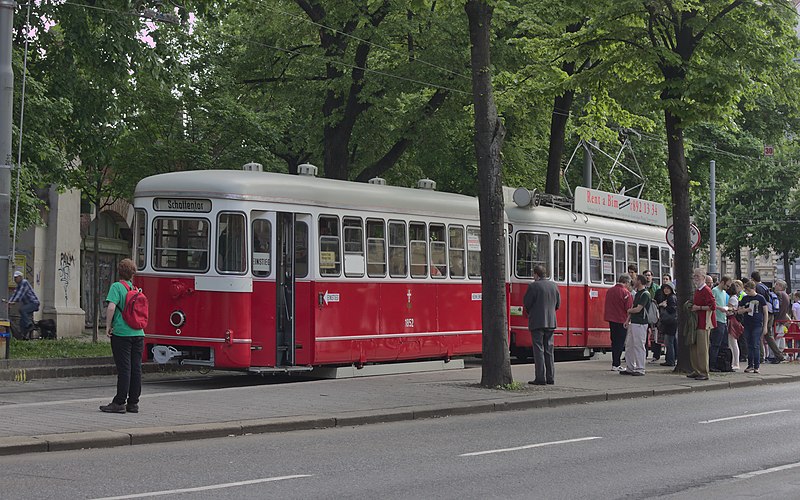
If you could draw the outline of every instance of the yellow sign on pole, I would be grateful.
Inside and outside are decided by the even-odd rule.
[[[16,286],[16,284],[13,279],[13,273],[18,270],[22,272],[24,277],[26,269],[26,256],[22,254],[15,254],[14,264],[8,274],[9,283],[7,287],[12,288]]]

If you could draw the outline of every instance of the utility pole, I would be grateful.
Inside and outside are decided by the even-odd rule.
[[[16,5],[13,0],[0,0],[0,321],[8,321],[8,294],[9,272],[11,267],[10,256],[10,223],[11,201],[11,171],[14,165],[12,154],[12,134],[13,90],[14,80],[12,64],[12,42],[14,9]]]
[[[709,243],[710,248],[709,253],[709,273],[717,273],[716,252],[717,241],[716,234],[716,185],[715,160],[710,160],[710,212]]]

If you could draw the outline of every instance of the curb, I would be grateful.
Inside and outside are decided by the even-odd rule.
[[[677,384],[648,389],[614,390],[559,397],[543,397],[527,396],[510,399],[494,399],[446,405],[434,405],[412,406],[372,411],[361,411],[329,416],[281,417],[262,419],[144,428],[133,428],[60,434],[49,434],[25,437],[10,437],[0,438],[0,456],[5,456],[29,453],[112,447],[259,434],[355,426],[497,412],[561,407],[569,405],[718,390],[800,381],[800,375],[782,375],[736,381],[721,381],[703,384]]]
[[[54,363],[49,366],[40,364],[28,367],[26,362],[20,366],[4,368],[0,364],[0,381],[25,382],[31,380],[53,378],[116,375],[116,368],[112,359],[110,365],[108,362],[110,358],[81,358],[82,362],[88,360],[86,364],[74,364]],[[152,362],[142,363],[142,373],[176,372],[181,371],[197,371],[200,367],[173,365],[162,365]],[[18,360],[22,361],[42,361],[40,360]],[[97,360],[97,364],[92,364],[92,360]]]

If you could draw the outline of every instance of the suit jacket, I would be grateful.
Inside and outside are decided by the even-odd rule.
[[[528,326],[530,330],[550,328],[556,328],[556,311],[560,306],[560,295],[557,284],[548,279],[540,279],[529,284],[529,286],[524,298],[524,308],[528,315]]]

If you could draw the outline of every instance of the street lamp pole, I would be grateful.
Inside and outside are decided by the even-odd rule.
[[[12,154],[12,132],[13,92],[14,78],[12,64],[12,38],[14,10],[16,3],[12,0],[0,0],[0,320],[8,321],[8,293],[9,273],[11,265],[10,258],[10,223],[11,201],[11,171],[14,165]]]
[[[716,231],[716,183],[715,160],[710,160],[710,216],[709,239],[709,273],[717,273],[717,267],[716,248],[717,244]]]

